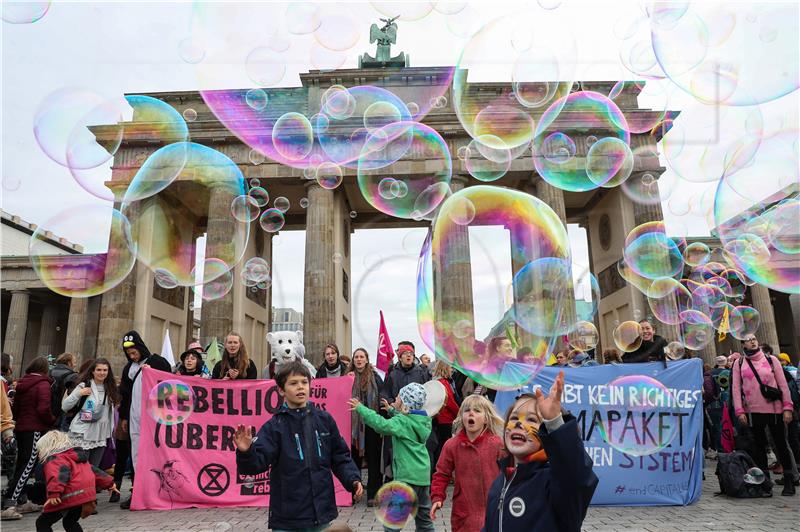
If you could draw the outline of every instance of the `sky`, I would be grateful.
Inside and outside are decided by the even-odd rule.
[[[414,66],[458,64],[461,53],[469,46],[501,51],[509,43],[475,42],[474,33],[495,17],[516,13],[525,31],[538,38],[554,33],[570,36],[571,64],[560,73],[582,80],[642,78],[624,66],[635,62],[648,2],[628,1],[543,1],[539,3],[481,2],[400,3],[396,2],[347,3],[317,2],[320,25],[314,36],[287,34],[289,23],[296,22],[304,7],[270,2],[105,2],[54,2],[44,16],[32,24],[2,24],[2,208],[38,225],[65,211],[79,212],[86,205],[103,203],[78,186],[69,170],[44,155],[33,132],[34,117],[48,96],[61,89],[77,86],[101,101],[135,93],[253,86],[252,73],[245,66],[248,54],[266,45],[285,47],[286,71],[272,86],[299,86],[298,74],[321,64],[352,68],[357,66],[357,55],[376,48],[369,44],[369,26],[379,18],[400,13],[398,43],[391,49],[408,53]],[[416,260],[425,231],[420,229],[356,230],[352,242],[353,345],[375,349],[379,309],[384,309],[393,341],[407,338],[420,344],[415,318]],[[666,83],[652,81],[639,105],[683,110],[683,115],[674,128],[691,149],[711,144],[717,148],[735,143],[738,132],[734,126],[753,114],[767,132],[798,128],[798,91],[757,106],[723,107],[704,105]],[[718,149],[693,166],[661,157],[667,171],[662,178],[663,211],[669,232],[685,236],[707,235],[714,190],[715,168],[728,150]],[[487,326],[501,314],[511,272],[506,259],[491,261],[509,247],[490,235],[472,235],[474,276],[487,267],[495,281],[476,298],[477,320]],[[283,231],[273,240],[273,306],[288,306],[302,311],[302,269],[296,266],[304,249],[304,232]],[[770,31],[768,16],[756,4],[726,1],[720,20],[728,13],[745,13],[748,21]],[[584,231],[570,225],[570,240],[575,264],[588,263]],[[318,44],[338,40],[350,40],[342,51],[333,51]],[[94,237],[80,231],[67,237],[80,242]],[[746,17],[735,18],[740,28]]]

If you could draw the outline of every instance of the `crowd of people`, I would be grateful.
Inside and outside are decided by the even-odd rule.
[[[419,509],[415,517],[417,530],[433,530],[433,520],[444,503],[448,484],[455,483],[451,521],[454,530],[500,529],[504,521],[528,529],[579,530],[597,481],[569,413],[560,409],[563,370],[549,394],[521,395],[503,417],[492,404],[496,391],[469,378],[443,361],[417,354],[413,342],[403,341],[396,346],[396,359],[384,375],[371,365],[368,350],[359,347],[349,356],[333,344],[326,345],[315,378],[353,377],[351,435],[341,435],[329,414],[308,406],[311,372],[300,361],[282,365],[275,378],[285,405],[255,436],[240,426],[236,433],[237,464],[244,475],[271,466],[271,500],[314,500],[312,509],[290,504],[272,505],[269,526],[279,529],[322,530],[336,515],[330,471],[352,492],[355,501],[366,495],[367,505],[373,507],[380,487],[390,480],[403,481],[415,491]],[[191,342],[174,367],[162,356],[151,353],[136,330],[123,335],[122,348],[127,362],[118,378],[107,358],[88,359],[79,366],[77,356],[65,352],[52,363],[43,355],[31,361],[17,380],[12,376],[12,357],[2,354],[2,467],[9,481],[3,496],[2,519],[21,519],[25,513],[41,513],[36,523],[37,530],[47,530],[61,518],[66,530],[81,530],[78,519],[97,512],[87,499],[67,501],[58,496],[79,485],[81,490],[110,489],[112,501],[130,509],[131,495],[121,500],[120,488],[127,472],[133,480],[141,433],[142,405],[142,370],[146,367],[196,378],[230,380],[259,378],[241,335],[231,331],[219,346],[221,357],[210,369],[204,360],[210,347]],[[793,495],[800,478],[800,398],[797,370],[786,353],[775,354],[751,334],[743,342],[741,352],[715,358],[715,367],[704,366],[703,394],[706,459],[736,449],[746,451],[769,480],[770,472],[783,475],[775,481],[783,487],[782,495]],[[642,343],[635,351],[622,354],[612,348],[601,353],[604,365],[664,361],[667,343],[647,320],[641,321]],[[507,337],[496,337],[487,342],[487,349],[525,363],[533,363],[531,349],[515,347]],[[564,351],[556,352],[554,365],[568,368],[598,366],[593,351]],[[427,381],[439,381],[446,393],[440,409],[433,417],[424,411]],[[304,453],[307,435],[317,433],[317,453]],[[512,511],[503,502],[517,497],[529,511]],[[58,476],[56,467],[72,471],[66,480]],[[764,482],[764,496],[771,496],[772,482]],[[361,486],[361,469],[367,469],[367,486]],[[305,473],[320,482],[299,481]]]

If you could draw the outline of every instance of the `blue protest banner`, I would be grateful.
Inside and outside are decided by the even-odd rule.
[[[540,386],[548,392],[558,371],[565,370],[565,386],[561,404],[576,417],[586,451],[593,460],[595,472],[600,480],[592,501],[592,505],[688,505],[698,500],[701,493],[703,459],[702,444],[703,407],[702,402],[702,362],[698,359],[669,362],[666,368],[660,362],[637,364],[609,365],[579,368],[546,367],[523,390],[498,392],[495,403],[501,416],[520,393],[532,392]]]

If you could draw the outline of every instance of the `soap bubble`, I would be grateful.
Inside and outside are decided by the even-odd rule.
[[[247,75],[258,87],[270,87],[279,83],[283,78],[285,74],[287,61],[285,55],[267,47],[257,47],[248,53],[244,64]]]
[[[56,214],[38,226],[30,237],[28,255],[35,273],[48,289],[67,297],[91,297],[108,291],[124,280],[133,268],[136,256],[136,243],[131,234],[131,223],[123,213],[106,204],[91,204],[70,207]],[[88,255],[75,255],[72,261],[59,260],[60,255],[53,255],[53,244],[60,236],[80,246],[81,252]]]
[[[765,473],[760,469],[756,467],[751,467],[753,468],[748,469],[743,477],[743,481],[748,484],[755,485],[759,485],[764,483],[766,479]]]
[[[263,211],[260,217],[259,222],[264,232],[273,233],[280,231],[283,227],[285,223],[284,213],[274,207]]]
[[[242,222],[250,222],[258,218],[260,211],[260,207],[256,199],[248,195],[242,195],[235,197],[231,204],[231,212],[234,218]]]
[[[252,89],[248,90],[245,96],[245,100],[248,106],[257,111],[263,110],[267,106],[269,99],[268,94],[262,89]]]
[[[187,122],[192,122],[196,120],[198,116],[198,114],[196,110],[191,108],[188,108],[183,111],[182,115]]]
[[[290,161],[298,161],[307,157],[311,152],[314,140],[311,123],[303,114],[295,112],[288,112],[283,115],[276,121],[272,131],[272,140],[276,151],[283,157]]]
[[[283,213],[285,213],[289,210],[290,206],[290,201],[285,197],[281,196],[274,199],[274,207]]]
[[[335,163],[327,162],[323,162],[316,168],[316,181],[321,187],[328,190],[332,190],[338,187],[343,182],[343,172],[341,167]]]
[[[670,360],[679,360],[684,358],[685,354],[685,349],[682,343],[677,341],[672,341],[667,345],[665,349],[666,353],[666,358]]]
[[[192,387],[179,380],[171,379],[160,382],[149,391],[146,404],[146,411],[157,423],[165,425],[174,425],[182,423],[188,419],[193,412],[195,399]]]
[[[471,141],[466,150],[464,160],[464,165],[470,175],[483,182],[489,182],[497,180],[506,174],[510,168],[512,161],[512,156],[510,150],[504,147],[491,147],[495,146],[505,146],[502,140],[492,135],[484,135]]]
[[[241,276],[245,285],[250,286],[254,286],[261,282],[267,281],[270,277],[270,267],[266,260],[260,257],[253,257],[246,262],[242,270]]]
[[[680,328],[682,342],[685,347],[692,350],[700,350],[714,340],[714,327],[709,317],[705,314],[696,310],[686,310],[680,314],[682,321]]]
[[[402,529],[408,521],[416,516],[418,507],[418,503],[415,491],[407,484],[397,481],[393,481],[385,484],[380,488],[375,497],[376,517],[385,527],[395,529]]]
[[[255,201],[259,208],[265,207],[269,202],[269,195],[267,191],[263,187],[257,186],[250,189],[248,195]]]
[[[613,331],[613,339],[615,344],[620,351],[627,353],[636,351],[642,345],[642,334],[641,325],[635,321],[626,321],[619,324]]]
[[[680,412],[676,398],[665,385],[653,378],[641,375],[631,375],[618,378],[609,383],[606,392],[608,400],[597,408],[602,421],[599,426],[601,438],[617,451],[635,457],[647,456],[659,452],[671,444],[680,433],[680,419],[671,415]],[[652,415],[657,410],[664,413],[654,416]]]
[[[219,275],[214,275],[212,279],[206,281],[201,285],[193,287],[195,291],[201,290],[201,296],[203,300],[209,301],[219,299],[223,297],[229,293],[233,286],[233,273],[231,268],[217,259],[206,259],[205,264],[204,277],[208,278],[208,272],[222,271]],[[208,267],[215,261],[219,261],[220,265],[213,268]]]
[[[687,246],[684,251],[684,260],[687,265],[693,267],[700,266],[708,262],[711,253],[709,248],[704,242],[694,242]]]
[[[569,343],[571,348],[581,351],[587,351],[595,348],[599,342],[599,333],[594,323],[587,321],[579,321],[569,336]]]
[[[30,24],[39,20],[47,14],[51,5],[51,1],[4,1],[2,5],[2,20],[7,23],[14,24]]]

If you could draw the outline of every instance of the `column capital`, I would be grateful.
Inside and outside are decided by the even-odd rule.
[[[19,294],[30,295],[30,291],[26,288],[14,288],[9,290],[13,297],[14,294]]]

